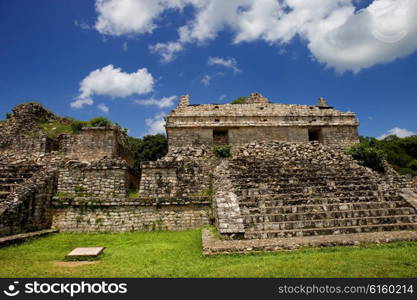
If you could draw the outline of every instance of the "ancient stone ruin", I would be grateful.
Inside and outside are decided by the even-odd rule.
[[[168,154],[160,160],[142,163],[140,170],[135,170],[125,134],[117,127],[83,128],[76,133],[64,134],[52,138],[39,129],[39,123],[60,119],[37,103],[28,103],[17,106],[5,121],[0,122],[0,236],[4,236],[50,228],[74,232],[107,231],[111,232],[191,229],[213,224],[225,238],[250,240],[349,234],[354,233],[408,230],[417,228],[416,182],[407,177],[400,176],[387,166],[387,173],[381,174],[360,165],[342,150],[358,141],[357,129],[358,122],[354,113],[339,111],[329,106],[325,99],[320,98],[316,106],[278,104],[272,103],[259,94],[253,94],[239,104],[190,105],[188,96],[183,96],[178,105],[166,118],[166,128],[169,146]],[[219,156],[212,146],[230,146],[230,155]]]

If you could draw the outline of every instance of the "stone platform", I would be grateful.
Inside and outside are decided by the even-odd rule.
[[[0,239],[0,247],[9,245],[10,244],[20,242],[30,238],[40,237],[46,235],[53,233],[57,233],[59,231],[56,229],[46,229],[46,230],[24,233],[2,237]]]
[[[373,243],[385,243],[405,241],[417,241],[417,231],[399,231],[381,232],[359,233],[332,235],[310,236],[283,238],[260,239],[240,240],[222,240],[217,237],[208,229],[202,230],[202,239],[203,255],[210,255],[234,253],[261,252],[292,250],[309,247],[321,247],[355,245],[361,245]]]
[[[98,258],[99,255],[103,252],[104,248],[105,247],[81,247],[73,249],[69,254],[67,254],[66,258],[72,260],[76,260],[89,259]]]

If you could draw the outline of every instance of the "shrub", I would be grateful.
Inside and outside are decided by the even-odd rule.
[[[408,163],[407,168],[411,169],[413,171],[417,172],[417,159],[416,159],[412,160],[412,161]]]
[[[141,139],[132,137],[128,137],[129,144],[130,148],[134,155],[134,167],[138,169],[140,168],[140,163],[143,161],[154,161],[161,158],[166,155],[168,149],[168,145],[166,136],[161,134],[154,135],[146,135]]]
[[[213,151],[214,153],[217,157],[226,158],[231,156],[231,151],[230,153],[231,147],[230,145],[216,145],[214,146],[213,147]]]
[[[232,104],[240,104],[244,103],[244,102],[246,99],[246,97],[239,97],[230,102]]]
[[[94,118],[89,121],[89,125],[92,127],[110,127],[112,126],[112,122],[108,119],[104,117],[98,117]]]
[[[84,121],[74,120],[73,122],[72,120],[71,126],[72,132],[75,133],[79,131],[84,127],[88,126],[88,122]]]
[[[384,172],[385,170],[384,163],[386,156],[384,152],[378,149],[362,144],[358,144],[351,147],[346,153],[349,154],[362,165],[370,168],[378,172]]]

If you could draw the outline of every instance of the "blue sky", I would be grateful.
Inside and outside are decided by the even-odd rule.
[[[360,135],[379,136],[390,131],[403,136],[417,131],[416,113],[417,109],[417,8],[416,1],[398,0],[355,1],[343,0],[315,0],[316,6],[300,4],[299,0],[231,0],[226,6],[225,1],[209,0],[96,0],[39,0],[35,1],[3,0],[0,4],[0,113],[4,117],[15,105],[28,101],[38,101],[58,114],[83,119],[104,115],[128,128],[133,136],[161,131],[162,116],[174,108],[181,94],[190,94],[191,103],[225,103],[237,97],[259,92],[274,102],[314,105],[318,97],[324,97],[338,109],[355,111],[361,123]]]

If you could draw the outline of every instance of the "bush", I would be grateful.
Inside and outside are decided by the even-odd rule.
[[[74,120],[73,122],[72,120],[71,126],[72,132],[75,133],[79,131],[84,127],[88,126],[88,122],[84,121]]]
[[[232,104],[243,104],[246,99],[246,97],[239,97],[230,102]]]
[[[384,152],[378,149],[362,144],[358,144],[351,147],[347,152],[347,154],[351,154],[354,159],[358,161],[358,163],[366,167],[368,167],[378,172],[384,172],[385,170],[384,163],[386,156]]]
[[[407,168],[411,169],[412,171],[417,172],[417,159],[416,159],[412,160],[412,161],[408,163]]]
[[[226,158],[231,156],[231,146],[229,145],[216,145],[214,146],[213,147],[213,151],[214,153],[217,157]]]
[[[155,135],[149,135],[145,136],[141,139],[132,137],[128,137],[129,144],[130,148],[134,155],[134,168],[139,169],[141,161],[154,161],[161,158],[166,155],[168,149],[168,145],[167,141],[166,136],[161,134]]]
[[[89,121],[89,125],[92,127],[110,127],[112,126],[112,122],[108,119],[104,117],[98,117],[94,118]]]

